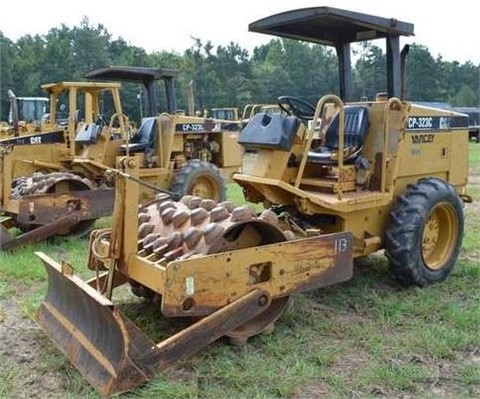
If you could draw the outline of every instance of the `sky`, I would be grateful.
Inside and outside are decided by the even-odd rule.
[[[167,2],[150,0],[121,1],[117,2],[97,0],[66,1],[50,0],[31,0],[15,1],[9,0],[2,3],[0,18],[0,29],[6,37],[14,41],[23,35],[46,34],[50,29],[64,24],[70,27],[77,26],[86,15],[92,25],[103,24],[114,40],[121,36],[128,44],[144,48],[148,52],[165,50],[181,53],[194,44],[193,38],[200,38],[204,44],[209,39],[214,46],[225,45],[232,41],[252,52],[254,47],[268,42],[273,36],[248,32],[248,24],[257,20],[276,13],[299,8],[327,6],[345,9],[395,19],[415,24],[415,36],[411,38],[402,38],[401,45],[414,42],[426,46],[435,58],[440,54],[446,61],[472,62],[476,65],[480,63],[480,16],[473,9],[472,0],[457,0],[453,3],[416,0],[390,1],[386,0],[241,0],[234,1],[220,0],[176,0]]]

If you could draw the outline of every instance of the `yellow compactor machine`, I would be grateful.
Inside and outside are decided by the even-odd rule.
[[[424,286],[445,279],[455,265],[461,246],[464,227],[464,203],[472,199],[464,192],[467,181],[467,116],[457,113],[419,106],[402,98],[400,35],[413,35],[413,24],[327,7],[295,10],[271,16],[250,24],[250,30],[334,46],[339,57],[340,95],[325,95],[315,106],[295,97],[280,97],[279,104],[285,112],[272,115],[256,114],[242,132],[238,142],[247,149],[250,160],[241,174],[234,175],[234,180],[242,186],[247,200],[264,204],[266,210],[255,214],[249,206],[234,207],[230,202],[206,200],[195,196],[185,196],[178,203],[162,195],[152,204],[138,208],[138,160],[131,157],[120,158],[113,173],[117,176],[114,225],[111,229],[95,231],[91,237],[88,267],[98,274],[87,282],[73,274],[71,266],[38,253],[47,268],[49,282],[48,293],[38,313],[39,324],[92,385],[105,395],[130,389],[151,378],[159,371],[222,336],[227,336],[238,343],[271,328],[289,302],[291,295],[351,279],[353,272],[353,259],[384,248],[393,272],[406,285]],[[371,101],[351,102],[350,43],[373,38],[386,38],[388,78],[387,93]],[[139,330],[112,301],[112,289],[125,283],[130,284],[134,295],[159,299],[152,303],[166,317],[190,317],[192,325],[157,344]]]
[[[105,170],[115,167],[116,157],[123,155],[134,156],[139,166],[139,177],[144,183],[138,199],[142,204],[152,199],[156,192],[163,191],[177,195],[194,194],[201,197],[221,200],[225,198],[226,183],[241,166],[241,149],[237,141],[241,122],[190,116],[177,112],[174,81],[179,71],[165,68],[153,68],[112,66],[91,71],[86,75],[90,79],[98,79],[136,82],[144,85],[147,102],[144,119],[136,132],[130,131],[128,117],[123,113],[120,97],[120,83],[100,81],[52,83],[42,86],[50,95],[50,116],[42,131],[11,138],[0,141],[0,219],[0,249],[10,249],[23,244],[39,241],[54,235],[68,236],[89,233],[97,218],[112,214],[114,199],[113,183],[105,178]],[[156,81],[163,81],[165,88],[166,113],[157,114]],[[57,110],[57,105],[63,97],[68,101],[68,108],[63,116]],[[105,115],[106,104],[111,104],[110,111]],[[10,233],[19,228],[24,234]]]
[[[48,107],[49,98],[45,97],[17,97],[12,90],[8,90],[8,95],[10,103],[10,108],[8,118],[8,122],[0,122],[0,140],[12,137],[17,137],[21,135],[38,132],[39,131],[44,130],[45,115]]]
[[[126,126],[129,121],[122,112],[120,97],[120,84],[108,82],[56,82],[41,86],[49,95],[50,111],[45,117],[40,129],[0,140],[0,249],[8,249],[30,242],[36,242],[53,235],[80,235],[90,230],[97,218],[111,213],[113,209],[113,190],[105,184],[104,173],[107,168],[113,167],[121,146],[127,142]],[[101,100],[111,102],[114,112],[109,124],[102,117]],[[83,138],[89,136],[88,141]]]

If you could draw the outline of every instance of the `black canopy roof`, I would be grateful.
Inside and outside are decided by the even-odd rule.
[[[414,29],[413,24],[403,22],[393,18],[386,18],[345,10],[329,7],[314,7],[310,8],[298,9],[272,15],[249,24],[250,31],[321,44],[335,47],[338,56],[340,96],[345,101],[352,101],[352,80],[350,43],[382,38],[386,39],[387,46],[387,96],[401,96],[402,88],[402,57],[399,45],[399,37],[413,35]],[[408,52],[408,46],[407,51],[403,52],[404,57]]]
[[[313,7],[284,12],[270,16],[249,24],[249,31],[262,33],[333,46],[337,46],[342,43],[347,43],[384,38],[391,36],[409,36],[414,34],[414,25],[391,18],[386,18],[329,7]]]
[[[146,116],[153,116],[157,114],[157,102],[155,90],[155,80],[164,80],[166,95],[168,112],[172,113],[176,112],[176,99],[174,91],[174,79],[179,75],[179,71],[174,69],[162,68],[139,67],[127,66],[107,66],[101,68],[95,69],[88,72],[84,75],[87,79],[98,80],[109,80],[142,83],[144,86],[146,94]]]
[[[168,78],[174,78],[178,76],[179,72],[178,70],[163,68],[135,67],[129,66],[108,66],[89,71],[84,75],[88,79],[113,80],[118,81],[130,81],[134,82],[143,81],[149,81]]]

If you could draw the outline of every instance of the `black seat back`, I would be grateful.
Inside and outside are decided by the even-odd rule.
[[[137,134],[133,136],[128,145],[129,152],[141,152],[154,149],[155,136],[157,129],[157,119],[154,117],[149,117],[143,119],[140,127]],[[120,153],[126,153],[126,146],[121,144],[120,149]]]
[[[134,136],[131,141],[133,143],[141,143],[149,145],[153,145],[155,137],[156,127],[157,122],[155,117],[151,117],[147,118],[144,118],[140,127],[137,135]]]
[[[350,147],[359,148],[363,146],[368,129],[368,109],[364,106],[347,106],[344,108],[345,114],[345,126],[344,147],[346,148]],[[337,115],[327,130],[325,138],[325,147],[332,149],[338,149],[339,137],[338,133],[339,123],[339,116]]]
[[[349,163],[353,163],[361,151],[365,142],[369,124],[368,115],[368,108],[364,106],[346,106],[344,109],[345,113],[344,148],[347,154],[344,158],[344,162]],[[308,161],[312,163],[325,164],[334,164],[338,163],[337,151],[339,146],[339,116],[337,114],[328,129],[325,135],[325,141],[323,146],[313,149],[308,154]]]

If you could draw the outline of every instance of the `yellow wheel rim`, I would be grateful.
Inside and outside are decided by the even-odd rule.
[[[440,203],[431,211],[425,224],[422,236],[422,256],[427,267],[433,270],[438,270],[444,267],[454,250],[458,233],[458,224],[455,212],[452,206],[447,203]]]
[[[202,176],[195,180],[192,185],[189,194],[202,198],[207,199],[212,199],[216,201],[220,200],[220,194],[218,190],[214,180],[206,176]]]

